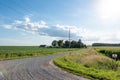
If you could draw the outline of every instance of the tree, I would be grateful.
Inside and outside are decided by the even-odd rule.
[[[76,48],[77,46],[77,42],[73,40],[72,42],[71,40],[71,48]]]
[[[67,39],[64,44],[65,49],[66,48],[69,48],[69,45],[70,43]]]
[[[58,47],[58,41],[56,40],[55,39],[52,43],[53,48],[54,47]]]
[[[77,43],[77,48],[79,48],[84,47],[84,45],[81,41],[81,39],[79,39]]]
[[[58,47],[63,48],[61,47],[66,48],[84,48],[82,47],[87,48],[87,46],[86,45],[82,43],[81,39],[80,39],[77,41],[71,40],[73,41],[66,40],[65,42],[62,40],[57,40],[59,41],[55,40],[53,41],[52,44],[53,47]]]
[[[63,40],[59,40],[58,42],[58,46],[61,47],[63,47]]]

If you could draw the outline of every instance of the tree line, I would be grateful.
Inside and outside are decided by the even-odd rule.
[[[120,44],[116,44],[106,43],[93,43],[92,46],[120,46]]]
[[[80,38],[78,41],[72,40],[73,41],[65,40],[66,41],[62,40],[54,40],[52,41],[52,45],[53,47],[64,48],[81,48],[85,47],[86,49],[86,45],[83,43],[82,42]]]

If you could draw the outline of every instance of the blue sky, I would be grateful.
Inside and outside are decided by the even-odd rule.
[[[52,41],[53,40],[57,40],[61,39],[66,40],[68,39],[68,35],[69,29],[70,27],[71,35],[71,39],[74,40],[78,40],[80,37],[85,44],[91,44],[95,42],[116,43],[120,43],[120,35],[119,37],[120,31],[120,4],[119,6],[120,2],[119,0],[0,0],[0,45],[36,45],[45,44],[50,45]]]

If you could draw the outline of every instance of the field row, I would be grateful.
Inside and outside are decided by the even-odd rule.
[[[37,46],[0,46],[0,60],[10,59],[19,58],[23,58],[35,56],[39,56],[50,55],[54,54],[63,53],[70,51],[79,50],[77,49],[60,48],[41,48]]]

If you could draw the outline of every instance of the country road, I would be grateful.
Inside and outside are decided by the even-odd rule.
[[[55,55],[48,56],[36,57],[23,59],[9,60],[4,61],[0,61],[0,80],[89,80],[82,77],[74,75],[70,73],[68,73],[55,66],[52,62],[52,59],[56,57],[62,56],[65,54],[59,54]]]

